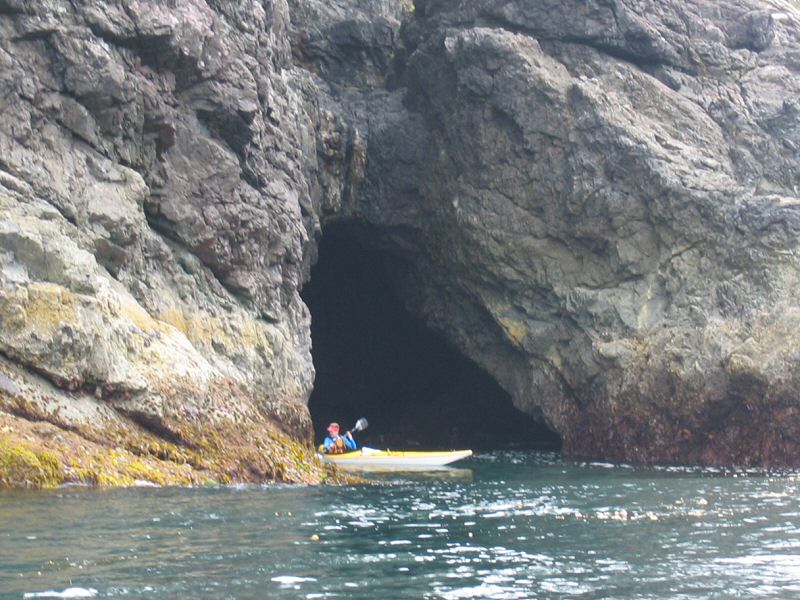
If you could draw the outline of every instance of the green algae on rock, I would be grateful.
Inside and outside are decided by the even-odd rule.
[[[117,432],[109,437],[104,430],[94,432],[84,429],[79,432],[62,428],[44,421],[36,421],[0,412],[0,487],[48,488],[68,483],[104,486],[127,486],[143,484],[166,485],[194,485],[275,482],[300,483],[335,483],[354,479],[339,474],[317,459],[314,452],[279,432],[273,432],[265,436],[254,430],[248,435],[240,427],[198,434],[195,450],[155,439],[146,431]]]
[[[33,451],[21,443],[13,444],[6,440],[0,439],[0,487],[46,488],[58,486],[64,480],[58,460],[52,452],[46,451]]]
[[[338,482],[348,480],[319,460],[310,446],[285,433],[280,426],[265,419],[171,422],[157,427],[121,416],[92,394],[71,391],[68,404],[58,388],[0,358],[0,431],[1,459],[0,487],[51,487],[64,483],[110,486],[125,486],[147,483],[158,485],[202,485],[209,481],[220,483],[275,482],[302,483]]]

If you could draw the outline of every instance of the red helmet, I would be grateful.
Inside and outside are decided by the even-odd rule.
[[[330,433],[338,433],[338,432],[340,428],[338,423],[334,422],[328,426],[327,431]]]

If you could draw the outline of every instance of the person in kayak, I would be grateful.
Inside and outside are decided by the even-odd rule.
[[[329,425],[327,429],[329,435],[324,439],[322,447],[324,453],[329,454],[342,454],[348,451],[352,451],[357,450],[358,446],[350,431],[346,432],[343,437],[339,435],[340,425],[334,422]]]

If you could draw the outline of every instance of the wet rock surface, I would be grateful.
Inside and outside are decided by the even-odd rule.
[[[364,242],[398,257],[394,285],[407,307],[498,381],[518,407],[559,432],[567,454],[630,460],[711,463],[798,464],[800,432],[798,365],[798,230],[800,226],[800,13],[782,0],[543,2],[496,0],[426,2],[274,0],[233,4],[211,1],[17,2],[0,2],[0,354],[0,398],[6,411],[66,427],[96,424],[97,410],[130,428],[195,448],[216,431],[278,428],[305,444],[312,434],[307,402],[313,383],[308,311],[299,296],[326,222],[353,222]],[[20,407],[18,390],[51,385],[47,400]],[[270,475],[225,464],[231,478],[262,479]]]

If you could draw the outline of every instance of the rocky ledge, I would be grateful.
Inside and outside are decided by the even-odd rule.
[[[314,380],[307,310],[300,298],[323,227],[332,221],[357,223],[364,242],[396,255],[404,267],[390,274],[407,307],[500,382],[518,407],[558,431],[567,454],[625,460],[725,464],[800,465],[800,255],[800,11],[784,0],[602,0],[586,2],[338,0],[334,1],[98,0],[3,0],[0,4],[0,439],[0,482],[13,485],[87,482],[320,481],[329,475],[313,458],[307,402]]]

